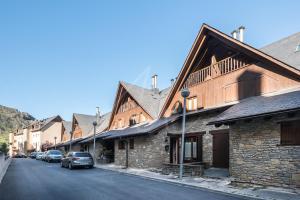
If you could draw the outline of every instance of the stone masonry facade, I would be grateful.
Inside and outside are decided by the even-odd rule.
[[[281,146],[280,143],[281,136],[280,135],[280,125],[279,120],[286,119],[286,115],[277,117],[269,120],[260,119],[256,119],[250,122],[238,122],[230,127],[230,172],[232,176],[237,182],[246,183],[266,185],[285,187],[300,187],[300,146]]]
[[[170,138],[168,137],[168,133],[181,133],[182,121],[183,120],[179,120],[165,127],[156,134],[147,135],[147,136],[134,137],[134,149],[129,149],[129,158],[128,156],[129,163],[129,167],[142,168],[162,168],[163,164],[170,162],[170,149],[165,147],[167,146],[170,147]],[[219,113],[203,113],[192,116],[188,116],[186,122],[186,133],[203,133],[202,146],[202,159],[208,166],[212,166],[212,134],[209,132],[215,130],[228,129],[228,126],[222,126],[218,128],[214,126],[208,126],[207,123],[214,117]],[[124,166],[126,162],[126,150],[118,150],[118,144],[119,140],[115,140],[115,164]]]

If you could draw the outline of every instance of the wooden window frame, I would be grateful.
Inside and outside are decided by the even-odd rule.
[[[280,146],[300,146],[300,120],[293,120],[289,121],[286,121],[280,122]]]
[[[186,105],[187,111],[194,111],[198,109],[198,100],[197,96],[194,96],[187,98],[187,103],[186,101],[187,107]],[[189,108],[189,104],[191,100],[191,108]]]

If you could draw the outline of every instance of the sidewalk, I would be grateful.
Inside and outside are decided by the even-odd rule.
[[[280,188],[270,187],[255,186],[251,187],[238,187],[230,185],[232,178],[215,179],[217,178],[205,178],[199,177],[195,178],[191,177],[186,177],[182,180],[178,180],[176,175],[163,175],[156,171],[150,169],[146,170],[142,169],[135,169],[133,168],[123,169],[122,166],[117,166],[113,164],[98,164],[94,166],[97,168],[115,171],[128,174],[135,175],[147,178],[156,180],[165,181],[186,186],[196,187],[203,188],[215,191],[239,195],[260,199],[273,200],[300,200],[300,190],[296,190]]]

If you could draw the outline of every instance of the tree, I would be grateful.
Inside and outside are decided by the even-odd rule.
[[[2,143],[0,146],[0,151],[4,153],[5,154],[7,154],[8,150],[7,144],[6,143]]]

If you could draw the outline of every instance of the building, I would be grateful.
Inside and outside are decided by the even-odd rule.
[[[62,126],[62,118],[58,115],[43,120],[37,121],[28,126],[28,129],[30,133],[30,138],[29,147],[31,151],[44,151],[48,149],[53,145],[54,145],[59,142],[60,138],[61,138]]]
[[[165,151],[162,143],[163,139],[157,137],[154,133],[160,128],[168,124],[173,119],[158,119],[158,115],[170,88],[165,89],[160,91],[157,87],[157,77],[155,74],[152,78],[152,88],[150,89],[131,84],[124,82],[120,82],[118,88],[109,124],[109,130],[99,135],[106,147],[109,147],[111,152],[113,152],[113,159],[115,164],[125,166],[145,168],[154,167],[158,167],[158,164],[161,165],[161,161],[162,155]],[[158,148],[153,148],[154,144],[161,146]]]
[[[186,172],[199,175],[203,174],[203,170],[210,167],[227,169],[236,182],[250,183],[288,187],[299,186],[300,166],[298,114],[299,104],[300,74],[300,53],[299,48],[300,32],[261,49],[257,49],[243,42],[243,37],[244,26],[239,28],[239,37],[227,35],[209,26],[204,23],[198,34],[175,82],[170,90],[160,91],[155,88],[147,89],[121,82],[119,86],[114,105],[108,131],[101,134],[101,140],[114,143],[114,164],[142,168],[163,168],[167,172],[177,172],[180,156],[180,149],[184,146],[184,162]],[[184,88],[189,89],[190,93],[187,102],[186,132],[184,145],[181,144],[182,117],[183,99],[180,92]]]
[[[58,147],[64,151],[69,152],[71,147],[72,152],[73,151],[84,151],[84,149],[79,142],[87,138],[91,135],[91,131],[93,130],[93,122],[97,120],[95,115],[89,115],[74,113],[72,117],[72,121],[71,124],[70,124],[66,122],[62,124],[63,126],[64,133],[62,139],[64,140],[56,147]],[[68,133],[69,131],[70,135]]]
[[[60,116],[55,116],[43,120],[35,121],[29,125],[22,128],[20,128],[13,132],[9,134],[10,151],[10,155],[14,155],[20,153],[27,154],[31,152],[36,151],[46,150],[49,146],[53,145],[60,140],[61,134],[61,122],[62,120]]]
[[[274,123],[278,118],[267,122],[263,121],[248,124],[246,119],[246,125],[234,125],[230,122],[238,121],[249,114],[258,112],[267,113],[272,111],[271,107],[276,106],[275,110],[280,110],[284,107],[289,108],[286,104],[291,105],[297,104],[298,92],[292,92],[300,89],[300,76],[299,66],[300,54],[294,51],[300,40],[300,34],[295,34],[261,50],[254,48],[235,38],[229,36],[207,25],[203,25],[196,39],[160,114],[160,117],[170,117],[174,112],[174,108],[183,101],[180,92],[182,88],[188,88],[190,92],[187,102],[188,112],[187,116],[184,159],[184,163],[201,162],[207,167],[228,168],[231,176],[238,182],[254,183],[258,184],[291,187],[299,184],[299,147],[295,146],[280,147],[280,125]],[[167,133],[170,141],[170,163],[178,163],[181,141],[179,135],[181,128],[180,121],[168,127]],[[297,137],[295,132],[286,131],[291,133],[286,137]],[[279,54],[283,58],[276,57],[271,53]],[[286,93],[281,96],[274,97],[281,93]],[[288,127],[295,127],[289,123]],[[282,119],[288,119],[284,115]]]

